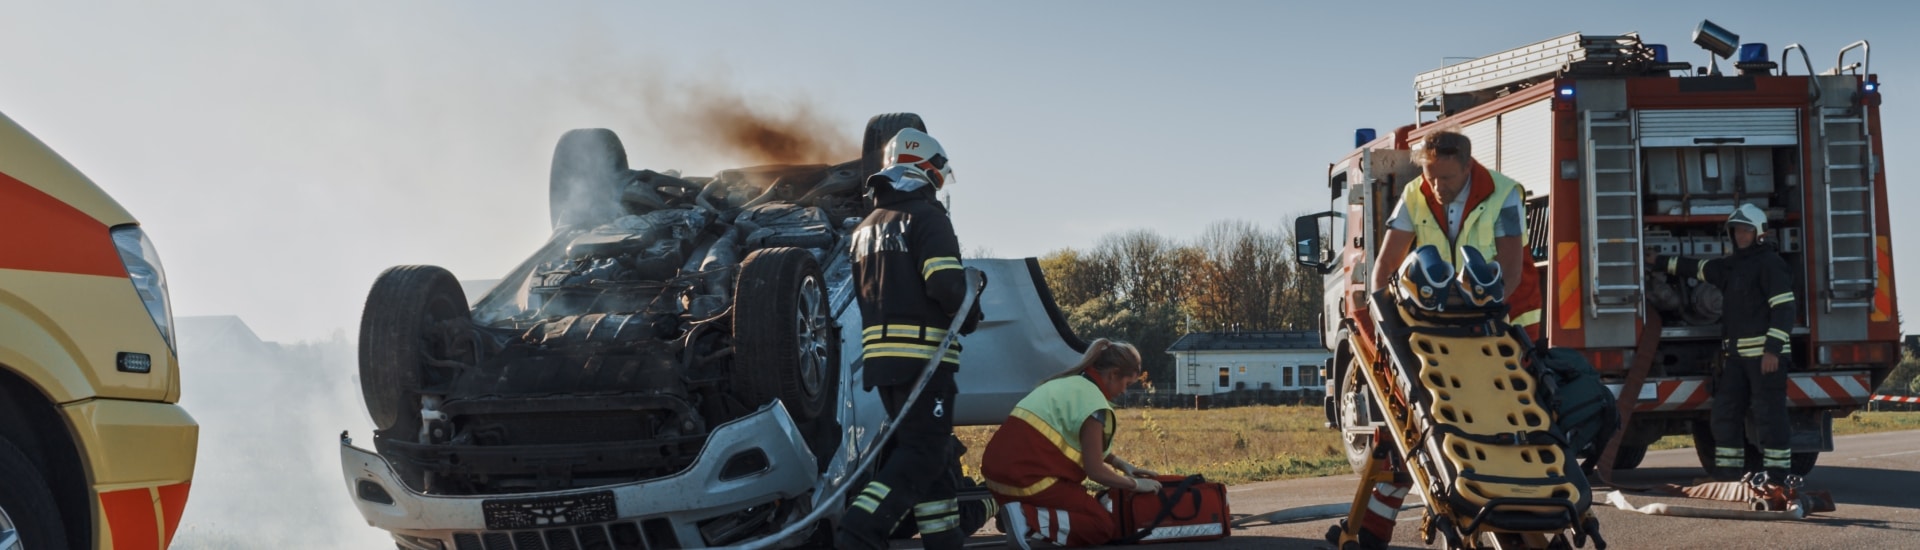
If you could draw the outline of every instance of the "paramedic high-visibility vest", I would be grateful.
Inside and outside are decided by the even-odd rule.
[[[1524,210],[1525,190],[1517,181],[1485,168],[1476,161],[1472,165],[1467,209],[1456,238],[1448,239],[1446,204],[1425,181],[1424,176],[1417,177],[1408,183],[1403,191],[1409,216],[1414,226],[1415,241],[1412,250],[1428,245],[1435,245],[1458,267],[1458,250],[1464,246],[1474,247],[1486,258],[1499,261],[1496,243],[1496,227],[1501,208],[1509,195],[1517,193]],[[1541,319],[1541,298],[1538,291],[1537,276],[1530,257],[1521,263],[1525,267],[1518,280],[1507,279],[1511,285],[1506,301],[1509,307],[1509,323],[1523,327],[1539,323]],[[1528,237],[1523,217],[1521,237],[1524,246]]]
[[[987,445],[982,460],[982,472],[991,491],[1013,497],[1031,496],[1061,482],[1076,486],[1086,479],[1078,433],[1084,421],[1102,411],[1104,454],[1110,455],[1117,424],[1112,406],[1098,387],[1084,375],[1074,375],[1045,382],[1020,401]]]

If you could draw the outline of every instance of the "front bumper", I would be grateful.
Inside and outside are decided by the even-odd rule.
[[[1787,389],[1788,407],[1793,408],[1837,408],[1865,406],[1871,396],[1870,373],[1866,371],[1815,371],[1789,373]],[[1634,412],[1681,412],[1710,410],[1712,398],[1712,379],[1705,376],[1680,377],[1649,379],[1641,386]],[[1607,388],[1617,396],[1622,390],[1622,384],[1609,383]]]
[[[63,406],[61,410],[75,430],[97,497],[94,535],[101,548],[144,550],[166,548],[177,530],[186,505],[196,457],[199,426],[184,409],[174,404],[112,399],[89,399]]]
[[[368,524],[391,532],[401,547],[425,550],[542,550],[566,548],[690,548],[711,546],[709,539],[728,531],[757,530],[756,522],[767,521],[773,526],[810,502],[805,497],[820,481],[816,460],[785,409],[777,402],[715,429],[690,467],[677,474],[640,482],[560,491],[481,496],[424,495],[402,483],[385,457],[342,441],[341,458],[348,494]],[[511,514],[502,510],[515,503]]]

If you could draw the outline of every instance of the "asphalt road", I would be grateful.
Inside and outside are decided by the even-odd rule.
[[[1920,430],[1837,437],[1835,452],[1822,455],[1817,467],[1807,478],[1809,488],[1830,490],[1838,510],[1799,521],[1763,522],[1653,516],[1618,509],[1604,503],[1608,488],[1594,490],[1601,531],[1612,548],[1920,548]],[[1353,475],[1259,483],[1229,488],[1229,499],[1235,515],[1250,515],[1297,507],[1350,502],[1358,480]],[[1295,523],[1255,525],[1235,530],[1230,538],[1217,542],[1155,545],[1162,549],[1329,548],[1322,536],[1335,519],[1319,519]],[[1650,452],[1640,468],[1615,474],[1622,483],[1688,483],[1701,474],[1692,448]],[[1395,537],[1395,548],[1423,548],[1417,530],[1421,513],[1418,509],[1403,511]],[[1741,504],[1628,494],[1636,507],[1659,501],[1676,505],[1745,509]],[[999,538],[979,536],[968,547],[1001,547]]]

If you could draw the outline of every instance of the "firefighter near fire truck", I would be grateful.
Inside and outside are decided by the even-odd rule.
[[[1618,395],[1619,435],[1599,441],[1599,473],[1638,467],[1650,445],[1669,435],[1692,435],[1703,466],[1715,470],[1739,448],[1743,467],[1804,476],[1833,444],[1832,422],[1864,406],[1898,359],[1899,332],[1878,83],[1865,40],[1841,48],[1832,68],[1814,68],[1807,50],[1796,44],[1774,51],[1704,21],[1692,41],[1736,70],[1722,73],[1713,60],[1702,70],[1638,35],[1568,34],[1415,75],[1415,122],[1388,132],[1356,131],[1353,150],[1328,166],[1329,210],[1295,219],[1297,261],[1324,275],[1325,411],[1363,485],[1346,522],[1329,535],[1336,546],[1385,542],[1361,533],[1395,509],[1409,483],[1421,486],[1429,505],[1421,535],[1450,547],[1545,547],[1598,535],[1584,475],[1564,460],[1571,446],[1539,445],[1531,435],[1574,416],[1527,359],[1531,337],[1505,338],[1471,317],[1482,309],[1449,304],[1440,312],[1389,295],[1402,257],[1418,241],[1457,270],[1463,243],[1490,241],[1515,303],[1531,294],[1514,274],[1537,276],[1545,357],[1591,365],[1605,391],[1577,393]],[[1498,247],[1496,201],[1476,198],[1477,170],[1463,192],[1484,215],[1453,214],[1439,207],[1453,198],[1413,181],[1446,180],[1447,163],[1429,162],[1446,132],[1467,137],[1458,158],[1527,185],[1517,194],[1525,213],[1519,258]],[[1734,267],[1724,289],[1700,278],[1698,261],[1681,277],[1648,272],[1647,249],[1666,257],[1718,258],[1732,251],[1724,226],[1737,209],[1768,231],[1754,250],[1788,275]],[[1773,411],[1767,435],[1711,428],[1721,407],[1747,408],[1747,393],[1723,399],[1711,390],[1731,391],[1722,365],[1752,376],[1737,388],[1771,377]],[[1425,206],[1429,236],[1390,225],[1396,205]],[[1510,497],[1528,493],[1496,482],[1506,480],[1567,497],[1517,506]],[[1463,219],[1459,235],[1445,233],[1453,215]],[[1760,372],[1772,351],[1773,372]]]
[[[898,417],[898,428],[874,477],[851,503],[836,535],[835,548],[883,548],[902,517],[910,513],[927,549],[961,548],[963,540],[955,479],[947,471],[951,452],[956,373],[960,363],[961,345],[955,341],[915,402],[905,403],[924,364],[933,359],[956,316],[968,316],[959,334],[971,333],[982,316],[977,301],[971,311],[959,311],[967,291],[959,245],[946,209],[935,200],[934,193],[953,181],[953,172],[943,148],[933,137],[911,127],[898,132],[884,148],[885,167],[867,180],[876,206],[855,230],[851,240],[854,282],[863,325],[863,386],[878,390],[889,416]]]
[[[1792,455],[1789,440],[1786,357],[1792,352],[1790,340],[1795,302],[1788,265],[1774,243],[1765,240],[1767,213],[1752,204],[1741,204],[1725,221],[1735,247],[1733,253],[1725,258],[1699,259],[1649,253],[1649,267],[1667,274],[1711,283],[1722,291],[1724,298],[1722,364],[1715,376],[1710,428],[1714,437],[1714,466],[1709,473],[1719,481],[1746,478],[1775,485],[1787,483]],[[1746,464],[1745,439],[1749,414],[1757,425],[1763,459],[1759,465]]]

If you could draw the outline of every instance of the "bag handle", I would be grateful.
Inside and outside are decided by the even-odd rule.
[[[1109,544],[1124,545],[1136,544],[1152,533],[1156,528],[1169,519],[1183,521],[1192,519],[1198,516],[1202,507],[1200,503],[1205,494],[1194,489],[1195,485],[1205,482],[1204,476],[1196,474],[1188,476],[1172,487],[1163,489],[1156,495],[1160,502],[1160,509],[1155,518],[1135,532],[1113,541]],[[1193,495],[1194,509],[1192,514],[1183,517],[1174,515],[1174,507],[1187,495]],[[1116,510],[1124,510],[1124,501],[1116,504]]]

